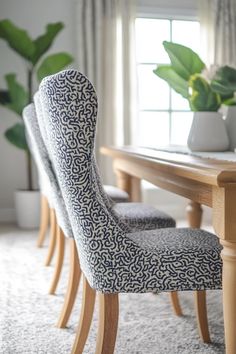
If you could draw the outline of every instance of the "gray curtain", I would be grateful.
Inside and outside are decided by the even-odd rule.
[[[77,53],[78,69],[86,75],[93,83],[98,94],[99,104],[99,119],[97,131],[97,157],[100,170],[103,176],[104,182],[109,183],[113,182],[111,161],[99,154],[99,147],[106,145],[118,145],[131,143],[131,125],[136,113],[136,77],[134,40],[135,0],[76,0],[76,21]]]
[[[199,0],[200,7],[199,10],[200,19],[203,55],[208,64],[223,65],[227,64],[236,67],[236,0]]]

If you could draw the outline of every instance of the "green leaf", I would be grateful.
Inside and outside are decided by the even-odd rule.
[[[35,50],[32,61],[33,61],[34,66],[37,63],[40,58],[51,46],[54,40],[58,33],[62,30],[64,26],[62,22],[60,22],[56,23],[48,24],[46,28],[46,32],[45,33],[34,40]]]
[[[66,53],[61,52],[56,54],[51,55],[44,59],[37,71],[37,77],[39,82],[45,77],[56,73],[62,70],[72,62],[73,60],[72,56]]]
[[[11,101],[9,92],[6,90],[0,90],[0,104],[5,105],[9,104]]]
[[[33,55],[35,50],[35,47],[33,42],[26,31],[16,26],[9,20],[5,19],[5,20],[0,21],[0,38],[1,38],[7,42],[9,46],[25,59],[29,61],[31,61]]]
[[[181,77],[176,73],[171,65],[159,65],[153,72],[159,77],[167,82],[170,86],[173,89],[178,93],[182,95],[185,99],[189,97],[188,86],[188,82]]]
[[[199,74],[192,75],[189,81],[189,84],[192,89],[192,92],[190,97],[189,100],[191,108],[194,111],[218,111],[221,105],[221,100],[220,96],[211,89],[211,87],[206,80],[202,78]]]
[[[21,116],[22,114],[23,109],[29,102],[29,98],[28,94],[24,88],[21,84],[17,82],[16,77],[16,75],[12,73],[13,74],[7,74],[5,77],[7,83],[9,95],[10,97],[10,102],[6,106],[13,111]]]
[[[217,71],[211,83],[211,86],[213,90],[223,96],[232,96],[233,94],[236,90],[236,69],[233,68],[228,66],[224,66],[217,70]]]
[[[225,99],[223,100],[223,104],[227,105],[228,106],[235,106],[236,105],[236,101],[235,97],[231,97],[233,98]]]
[[[185,80],[189,80],[190,76],[197,73],[201,73],[202,71],[205,67],[205,65],[198,55],[198,54],[189,48],[182,45],[171,42],[164,41],[163,44],[164,47],[169,56],[172,66],[175,72]]]
[[[25,135],[25,128],[23,124],[21,123],[17,123],[12,127],[7,130],[4,135],[10,143],[19,148],[24,150],[28,150],[28,147]]]

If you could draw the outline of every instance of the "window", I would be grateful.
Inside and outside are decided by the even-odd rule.
[[[187,100],[186,100],[169,88],[169,85],[155,75],[153,71],[158,64],[165,64],[169,63],[169,59],[163,47],[162,43],[164,40],[176,42],[188,46],[198,53],[200,46],[200,27],[199,22],[191,20],[186,20],[162,18],[146,18],[140,17],[136,19],[136,50],[138,81],[138,95],[139,115],[136,129],[138,145],[150,147],[154,146],[171,144],[178,145],[186,145],[189,131],[192,121],[192,113],[189,108]]]

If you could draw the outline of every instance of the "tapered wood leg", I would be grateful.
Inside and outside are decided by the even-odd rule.
[[[49,266],[50,264],[55,251],[56,243],[56,229],[57,227],[55,210],[51,208],[50,211],[50,238],[48,252],[45,263],[45,266]]]
[[[125,191],[131,196],[131,190],[132,192],[131,183],[131,176],[115,168],[116,179],[116,183],[119,188]]]
[[[133,202],[141,202],[142,198],[141,187],[141,180],[138,178],[132,176],[131,179],[131,191],[130,200]]]
[[[202,208],[200,204],[196,202],[190,201],[186,209],[187,217],[188,222],[191,228],[200,228],[202,220],[202,212],[203,214]]]
[[[49,223],[49,214],[50,214],[49,210],[49,206],[47,198],[43,195],[41,193],[41,205],[40,220],[40,224],[39,233],[37,241],[37,247],[42,247],[42,246],[44,242],[48,227]]]
[[[117,333],[119,313],[119,305],[118,294],[105,294],[99,293],[99,326],[97,339],[96,350],[96,354],[113,354],[115,346]]]
[[[82,305],[79,324],[77,332],[72,351],[72,354],[82,354],[83,352],[84,346],[86,342],[90,328],[91,323],[94,310],[94,306],[95,302],[96,292],[95,290],[91,288],[86,279],[84,275],[83,278],[83,294]]]
[[[181,316],[183,315],[181,307],[179,302],[178,293],[177,291],[172,291],[174,292],[170,292],[170,296],[171,302],[174,312],[177,316]]]
[[[196,291],[195,294],[195,304],[197,320],[199,332],[199,334],[204,343],[208,343],[211,341],[210,338],[208,324],[207,313],[206,296],[206,292],[204,291]],[[189,222],[190,227],[195,228],[199,228],[201,227],[202,217],[203,212],[200,204],[192,201],[190,201],[186,209],[188,222]]]
[[[56,241],[57,247],[57,251],[55,268],[53,277],[49,292],[51,295],[55,293],[60,277],[64,259],[65,243],[65,238],[64,234],[59,225],[57,225],[57,233],[56,238],[57,236],[57,243]]]
[[[76,245],[74,239],[69,239],[70,247],[70,269],[69,280],[66,293],[64,302],[60,317],[57,324],[57,327],[61,328],[65,328],[67,324],[73,308],[77,293],[81,276],[81,272],[78,255]]]
[[[220,240],[221,243],[224,247],[221,254],[223,261],[223,298],[224,320],[225,336],[226,350],[226,354],[236,354],[236,243]]]
[[[208,325],[207,311],[206,302],[206,291],[195,291],[195,303],[197,319],[199,334],[201,338],[204,343],[209,343],[211,342]]]

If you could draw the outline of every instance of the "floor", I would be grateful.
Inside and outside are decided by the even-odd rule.
[[[62,304],[68,276],[68,260],[66,256],[62,277],[56,295],[52,296],[47,294],[53,271],[53,265],[49,267],[43,267],[47,246],[40,249],[36,247],[37,232],[20,230],[11,225],[0,225],[0,354],[17,354],[32,353],[49,354],[69,354],[74,340],[80,307],[81,294],[79,294],[73,314],[66,329],[59,329],[55,327]],[[209,323],[212,340],[212,344],[208,345],[201,342],[198,335],[194,310],[193,294],[189,292],[181,293],[180,298],[184,315],[183,317],[176,317],[173,313],[171,308],[168,293],[162,293],[157,295],[151,294],[120,294],[120,315],[118,335],[115,354],[192,354],[196,353],[203,354],[224,353],[223,326],[221,298],[221,291],[210,291],[208,295],[208,305]],[[88,341],[84,350],[84,354],[93,354],[95,349],[97,326],[97,305]]]

